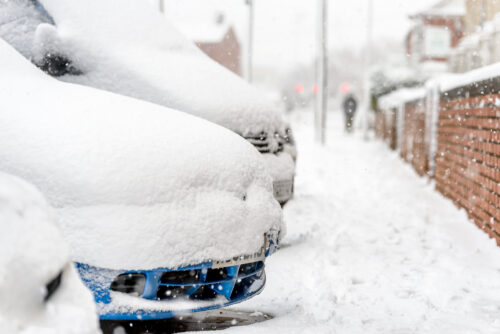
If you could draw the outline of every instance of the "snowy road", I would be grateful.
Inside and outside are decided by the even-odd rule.
[[[228,329],[227,333],[434,333],[500,333],[500,248],[466,219],[465,213],[457,210],[452,203],[440,196],[424,179],[418,178],[411,168],[402,162],[380,142],[365,142],[355,135],[342,134],[340,113],[331,113],[328,144],[324,149],[313,143],[312,112],[303,112],[294,116],[293,123],[299,147],[299,161],[296,182],[296,198],[284,208],[288,231],[283,248],[267,261],[267,287],[261,295],[234,308],[272,313],[276,318],[261,323]]]

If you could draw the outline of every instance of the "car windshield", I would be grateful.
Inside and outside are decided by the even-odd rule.
[[[27,58],[31,58],[36,28],[43,23],[52,23],[51,19],[45,11],[40,6],[37,2],[30,0],[20,0],[16,1],[6,0],[0,0],[0,37],[11,44],[21,53]]]

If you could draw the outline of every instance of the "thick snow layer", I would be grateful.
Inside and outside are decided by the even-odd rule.
[[[2,333],[14,334],[18,333],[29,334],[90,334],[99,332],[96,309],[91,294],[83,285],[69,259],[68,249],[60,233],[53,224],[53,215],[42,195],[32,186],[18,178],[0,172],[0,329]],[[47,292],[46,284],[54,279],[60,272],[63,272],[60,286],[48,300],[44,301]]]
[[[100,313],[105,314],[111,312],[131,313],[140,312],[146,310],[153,310],[157,312],[176,312],[183,313],[193,309],[216,306],[220,307],[225,303],[227,303],[227,299],[221,295],[217,296],[215,300],[196,301],[183,299],[184,300],[173,300],[165,301],[149,300],[142,298],[128,295],[123,293],[119,293],[111,291],[111,303],[107,304],[101,303],[97,304]]]
[[[416,88],[412,88],[402,89],[399,96],[402,102],[410,102],[417,99],[421,99],[425,97],[426,92],[425,88],[421,87],[414,87]]]
[[[448,200],[435,191],[433,185],[418,177],[410,166],[404,163],[381,142],[367,142],[355,135],[351,136],[343,134],[341,112],[329,113],[328,142],[324,148],[313,143],[313,112],[309,111],[297,115],[293,124],[301,156],[298,162],[295,198],[283,209],[289,231],[281,250],[267,261],[267,285],[262,294],[240,306],[234,307],[271,313],[274,319],[247,327],[235,327],[224,332],[231,333],[313,334],[340,333],[358,334],[375,333],[498,333],[500,329],[499,313],[500,287],[500,250],[488,236],[467,219],[464,211],[460,211]]]
[[[226,127],[240,134],[267,132],[284,131],[284,125],[277,105],[256,89],[234,74],[213,61],[201,52],[194,44],[178,33],[156,9],[140,0],[95,0],[77,1],[55,0],[40,0],[53,18],[56,26],[40,25],[36,33],[35,51],[34,59],[39,61],[47,52],[67,55],[75,67],[82,71],[83,75],[65,75],[61,80],[91,86],[142,99],[196,115]]]
[[[263,158],[266,162],[266,164],[273,180],[274,181],[286,181],[294,179],[295,171],[295,163],[291,155],[287,152],[282,152],[277,154],[263,154]]]
[[[146,269],[193,264],[209,260],[221,260],[259,250],[264,241],[264,233],[273,228],[281,229],[282,220],[280,207],[273,198],[272,181],[260,154],[244,139],[224,128],[187,114],[137,100],[85,87],[60,82],[45,75],[0,39],[0,93],[0,169],[25,178],[39,187],[56,211],[59,225],[72,249],[73,260],[109,269]]]
[[[500,76],[500,63],[496,63],[491,65],[482,67],[462,74],[458,74],[452,77],[443,78],[441,84],[441,88],[443,92],[467,85],[471,84],[492,78]]]
[[[380,109],[387,109],[399,106],[400,104],[412,101],[417,99],[424,98],[426,94],[425,88],[421,87],[415,88],[404,88],[397,90],[382,97],[379,102]]]
[[[401,99],[399,98],[400,92],[401,91],[397,90],[393,92],[392,92],[381,97],[378,102],[378,105],[381,110],[387,110],[391,108],[397,107],[401,102]]]

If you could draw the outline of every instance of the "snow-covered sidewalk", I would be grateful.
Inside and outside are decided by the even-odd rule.
[[[324,148],[313,143],[313,113],[304,111],[293,116],[293,123],[299,150],[299,156],[295,199],[286,206],[284,215],[289,229],[282,249],[267,261],[267,287],[261,295],[234,308],[268,312],[274,315],[274,319],[250,326],[230,328],[227,333],[421,333],[500,333],[500,250],[494,242],[467,220],[466,214],[436,192],[431,184],[417,175],[381,142],[364,142],[358,135],[343,134],[340,112],[332,112],[329,116],[328,145]]]

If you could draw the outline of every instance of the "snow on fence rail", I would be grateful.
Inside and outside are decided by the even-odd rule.
[[[466,210],[471,220],[500,244],[500,76],[496,76],[472,82],[466,78],[457,78],[464,84],[460,86],[448,84],[450,78],[429,81],[424,88],[410,90],[406,89],[394,92],[384,97],[380,102],[380,109],[376,117],[377,124],[376,129],[378,138],[384,138],[392,149],[398,149],[402,158],[411,165],[420,176],[426,175],[435,179],[436,189],[446,197],[450,199],[458,206]]]

